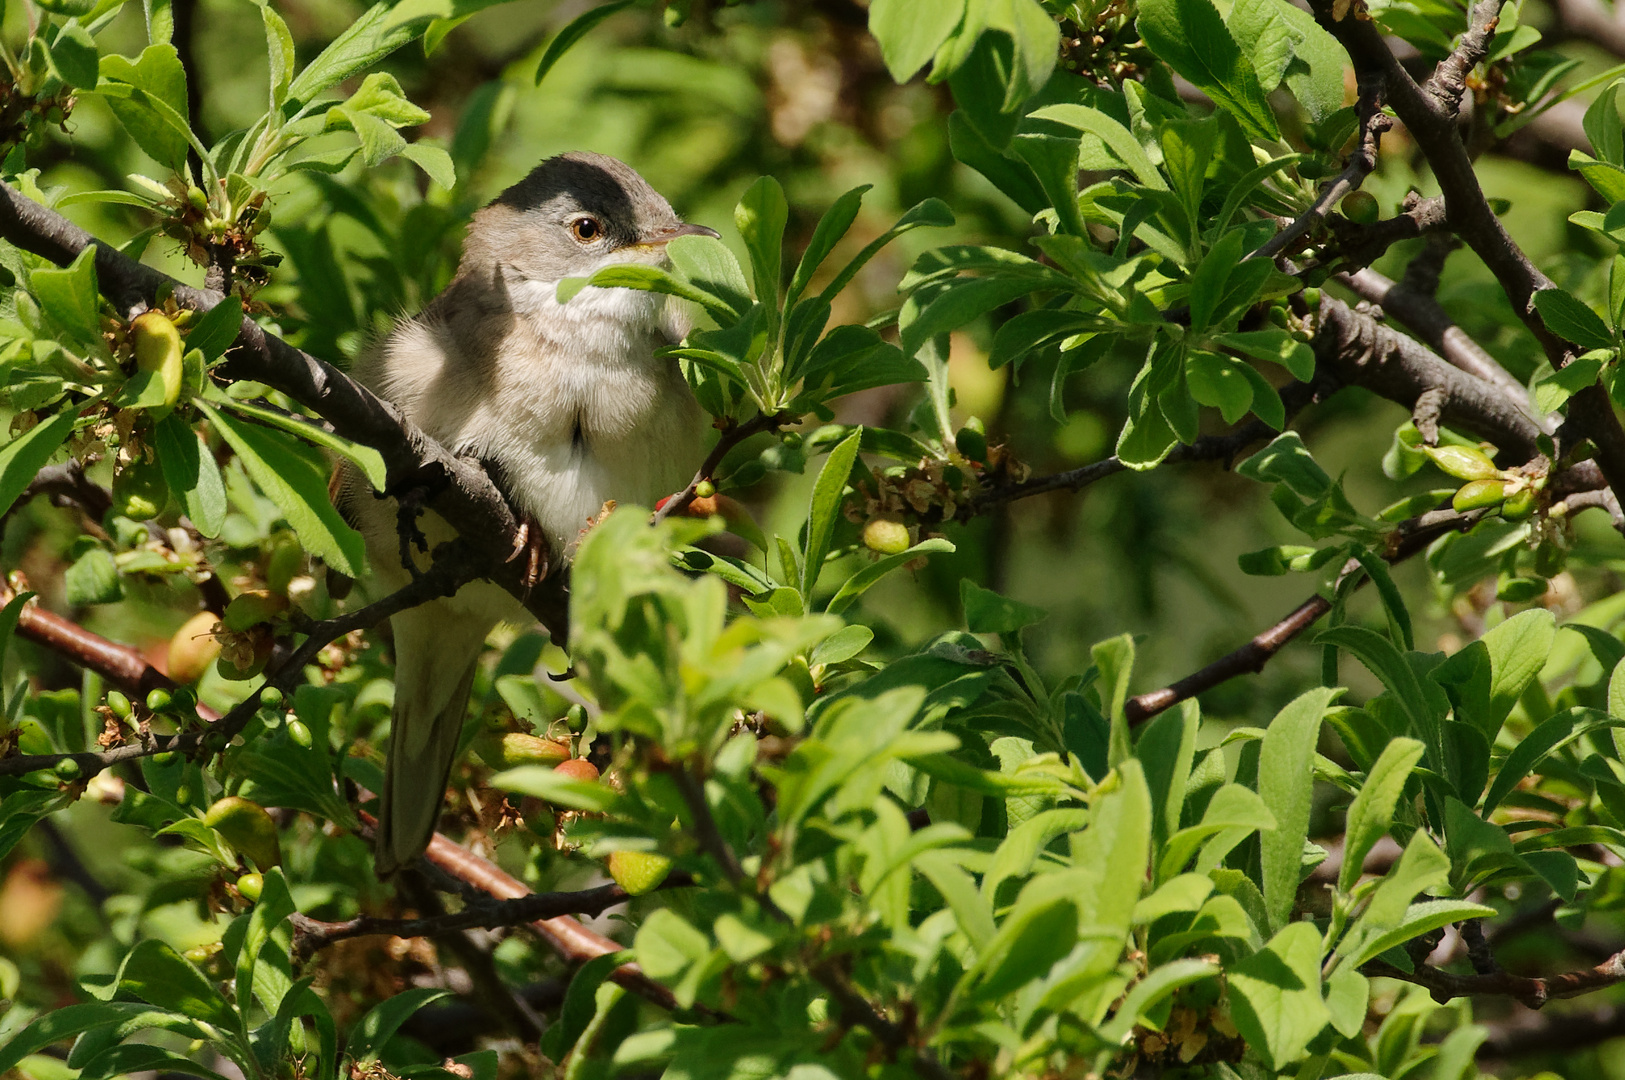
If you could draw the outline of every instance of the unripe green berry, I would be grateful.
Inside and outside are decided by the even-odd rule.
[[[305,724],[297,719],[288,720],[286,727],[290,740],[296,745],[304,749],[310,749],[313,744],[313,738],[311,732]]]
[[[108,692],[106,700],[107,706],[118,719],[128,719],[131,714],[132,706],[128,697],[120,691],[114,690]]]
[[[146,705],[149,710],[155,713],[163,712],[169,709],[174,701],[171,692],[164,688],[155,688],[147,694]]]
[[[79,779],[82,774],[82,767],[78,761],[70,757],[61,759],[55,766],[54,771],[59,780],[69,782]]]

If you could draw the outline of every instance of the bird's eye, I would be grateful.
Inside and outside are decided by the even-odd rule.
[[[598,238],[601,233],[601,226],[594,218],[583,216],[571,222],[571,229],[574,236],[579,242],[588,243]]]

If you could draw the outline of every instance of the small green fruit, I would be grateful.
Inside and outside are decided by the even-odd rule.
[[[243,898],[251,903],[257,902],[263,893],[264,881],[263,875],[259,873],[249,873],[240,876],[236,881],[235,886],[238,892]]]
[[[204,823],[218,832],[239,852],[250,859],[262,870],[280,865],[281,857],[276,824],[266,811],[256,803],[239,796],[227,796],[215,802],[205,814]]]
[[[672,864],[669,858],[654,853],[618,850],[610,853],[607,859],[607,866],[611,879],[631,896],[640,896],[657,888],[669,874]]]
[[[112,490],[114,514],[136,521],[144,521],[155,517],[162,511],[168,500],[168,487],[161,468],[157,463],[142,459],[130,463],[121,468],[114,479]]]
[[[1506,498],[1506,482],[1496,479],[1480,479],[1470,481],[1458,490],[1452,500],[1452,507],[1460,514],[1471,510],[1500,505]]]
[[[494,768],[512,768],[524,765],[541,765],[554,766],[570,758],[570,747],[564,742],[516,732],[507,732],[496,738],[482,739],[479,745],[480,756]]]
[[[1452,476],[1465,481],[1487,480],[1498,477],[1500,472],[1492,460],[1482,450],[1472,447],[1450,445],[1422,448],[1439,468]]]
[[[132,705],[128,697],[120,691],[112,690],[107,693],[106,700],[107,706],[116,717],[122,720],[130,717],[132,710]]]
[[[82,774],[82,768],[79,762],[72,758],[64,758],[57,762],[54,769],[55,774],[60,781],[71,782],[79,779]]]
[[[155,766],[166,767],[178,760],[179,754],[175,751],[163,751],[153,755],[151,760]]]
[[[1533,514],[1537,506],[1538,495],[1534,489],[1525,487],[1507,497],[1502,508],[1502,517],[1510,521],[1523,521]]]
[[[955,434],[955,446],[959,453],[969,460],[980,463],[986,463],[988,446],[986,437],[983,432],[968,425]]]
[[[171,707],[173,700],[171,692],[164,688],[154,688],[147,696],[145,704],[148,710],[155,713],[164,712]]]
[[[184,351],[181,338],[175,324],[160,311],[148,310],[131,322],[131,334],[138,371],[157,372],[163,388],[165,406],[172,406],[178,401],[182,383]]]
[[[902,553],[910,547],[911,541],[908,527],[902,522],[894,518],[878,517],[867,522],[862,531],[862,543],[871,550],[884,555],[893,555]]]
[[[695,487],[694,493],[696,498],[708,499],[716,495],[716,486],[711,480],[702,480]]]
[[[284,698],[282,691],[275,686],[266,686],[261,690],[259,700],[262,707],[275,710],[283,704]]]
[[[309,728],[302,722],[295,718],[287,722],[286,727],[290,740],[296,745],[303,749],[310,749],[313,744],[313,738]]]
[[[1377,200],[1369,192],[1356,190],[1343,198],[1340,207],[1342,214],[1351,221],[1360,224],[1371,224],[1378,220],[1379,210]]]
[[[588,716],[585,708],[579,704],[572,704],[565,715],[566,724],[573,733],[579,733],[585,730],[588,723]]]

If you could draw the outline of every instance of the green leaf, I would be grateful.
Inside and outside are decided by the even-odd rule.
[[[1281,1069],[1302,1057],[1310,1041],[1324,1028],[1331,1017],[1320,991],[1321,935],[1310,922],[1295,922],[1282,929],[1259,951],[1226,971],[1231,993],[1232,1020],[1246,1042],[1274,1069]]]
[[[927,554],[953,552],[956,548],[950,541],[940,537],[933,537],[914,545],[902,552],[888,556],[866,566],[843,582],[824,610],[830,614],[839,614],[843,612],[874,584],[886,575]]]
[[[850,229],[860,209],[863,196],[873,185],[866,184],[848,191],[839,197],[821,217],[800,259],[785,296],[784,310],[791,311],[804,293],[816,271]],[[880,0],[881,4],[892,3],[893,7],[902,8],[903,3],[894,3],[890,0]],[[870,11],[871,24],[875,16],[875,4]]]
[[[193,401],[211,421],[241,459],[250,477],[280,510],[306,550],[346,576],[359,577],[365,564],[365,549],[361,536],[343,520],[331,503],[327,490],[327,477],[284,441],[286,436],[252,424],[240,423],[200,398]]]
[[[1143,185],[1158,190],[1168,190],[1167,184],[1133,134],[1118,121],[1100,110],[1085,106],[1072,104],[1057,104],[1035,110],[1031,115],[1034,119],[1054,121],[1080,130],[1099,139],[1117,160],[1123,163]]]
[[[1135,657],[1135,645],[1132,635],[1125,633],[1115,638],[1094,644],[1091,649],[1091,655],[1100,672],[1098,683],[1101,698],[1102,710],[1110,725],[1107,766],[1113,768],[1132,755],[1132,747],[1125,710]]]
[[[867,245],[844,267],[820,294],[821,298],[828,302],[841,292],[872,257],[898,237],[918,227],[950,227],[956,220],[948,205],[940,199],[929,198],[917,204],[904,213],[892,227]]]
[[[1614,166],[1625,166],[1625,134],[1622,130],[1620,96],[1625,80],[1617,80],[1602,91],[1587,109],[1583,119],[1583,129],[1598,159]]]
[[[1439,723],[1441,718],[1426,696],[1414,670],[1404,655],[1384,636],[1366,628],[1357,626],[1341,626],[1322,632],[1316,639],[1316,644],[1329,645],[1348,651],[1382,681],[1398,700],[1410,720],[1413,731],[1419,735],[1427,748],[1430,764],[1434,771],[1443,774],[1445,760]]]
[[[118,569],[110,552],[98,545],[91,547],[69,566],[64,574],[65,597],[68,603],[75,606],[112,603],[123,599],[123,589]]]
[[[1163,60],[1233,116],[1252,139],[1274,141],[1281,135],[1251,62],[1243,54],[1210,0],[1142,0],[1138,9],[1137,28],[1153,55]]]
[[[1356,967],[1390,949],[1438,928],[1467,919],[1493,917],[1499,914],[1496,909],[1471,902],[1452,900],[1433,900],[1410,905],[1398,925],[1374,938],[1346,961]]]
[[[1281,710],[1272,720],[1263,739],[1258,766],[1259,793],[1276,822],[1276,829],[1261,835],[1262,889],[1273,929],[1279,930],[1288,921],[1301,877],[1300,866],[1310,818],[1315,747],[1325,712],[1342,690],[1322,687],[1307,691]]]
[[[281,869],[273,867],[264,874],[263,891],[249,917],[247,928],[238,953],[234,993],[238,1002],[248,1002],[251,991],[256,993],[269,1013],[276,1014],[281,1003],[281,996],[263,986],[255,987],[255,976],[261,953],[275,930],[297,910]]]
[[[225,1000],[212,982],[195,966],[162,940],[150,938],[137,943],[121,964],[116,981],[119,991],[162,1008],[234,1031],[238,1024],[237,1013]]]
[[[666,249],[675,268],[687,282],[719,298],[734,311],[742,314],[750,310],[752,303],[750,286],[732,251],[720,240],[707,236],[683,236],[671,241]]]
[[[1159,880],[1168,880],[1182,871],[1204,842],[1223,833],[1229,841],[1226,851],[1254,832],[1274,829],[1276,824],[1274,817],[1258,794],[1240,784],[1230,783],[1222,786],[1214,793],[1199,823],[1179,830],[1170,837],[1159,858],[1157,873]],[[1202,862],[1207,862],[1210,855],[1204,854]]]
[[[1538,725],[1518,742],[1502,763],[1484,799],[1482,814],[1487,817],[1501,802],[1542,761],[1552,753],[1588,732],[1605,728],[1625,726],[1625,721],[1596,710],[1581,708],[1571,708],[1560,711]]]
[[[1285,367],[1299,381],[1306,382],[1313,378],[1315,367],[1314,353],[1307,343],[1298,341],[1285,329],[1264,330],[1232,333],[1216,335],[1212,340],[1217,344],[1232,348],[1253,358]]]
[[[958,329],[987,313],[1027,295],[1033,291],[1033,283],[1021,278],[987,277],[958,279],[936,290],[934,294],[918,293],[908,301],[899,320],[900,346],[905,356],[913,358],[926,343],[938,335]],[[923,307],[919,302],[922,295],[930,295]]]
[[[810,600],[830,547],[843,493],[857,457],[862,430],[859,426],[832,450],[814,485],[808,512],[807,541],[803,553],[801,591],[804,598]]]
[[[99,334],[99,297],[95,263],[95,244],[83,249],[68,267],[37,269],[29,274],[29,290],[46,316],[58,327],[70,333],[78,340],[86,340]]]
[[[1150,1008],[1179,989],[1202,979],[1216,977],[1222,970],[1219,965],[1209,961],[1186,959],[1158,966],[1135,986],[1107,1024],[1100,1028],[1099,1035],[1109,1045],[1118,1046],[1129,1036],[1133,1028]]]
[[[266,40],[269,63],[269,88],[272,111],[280,110],[286,101],[297,61],[294,41],[286,23],[268,2],[260,5]]]
[[[50,61],[52,67],[64,83],[82,90],[94,90],[99,77],[98,50],[90,32],[76,22],[69,22],[63,26],[50,46]]]
[[[1043,619],[1048,613],[1043,609],[1009,599],[978,585],[967,578],[961,581],[960,595],[968,630],[973,633],[1012,634]]]
[[[1361,1034],[1368,1014],[1370,982],[1352,966],[1344,964],[1339,966],[1327,981],[1325,999],[1332,1026],[1346,1038],[1353,1038]]]
[[[780,285],[782,280],[783,236],[788,219],[788,206],[782,186],[771,175],[758,178],[744,194],[735,210],[735,223],[745,244],[751,260],[756,299],[764,304],[768,313],[776,318],[780,297]],[[771,321],[767,332],[771,338],[774,332]]]
[[[538,85],[552,68],[575,44],[600,23],[609,17],[631,6],[634,0],[613,0],[583,12],[569,23],[550,41],[539,62],[533,78],[533,84]]]
[[[664,270],[643,264],[624,264],[601,268],[587,280],[586,285],[605,288],[622,287],[676,296],[699,304],[714,315],[723,326],[730,326],[737,321],[742,313],[725,300],[678,278]]]
[[[1492,744],[1511,710],[1542,669],[1555,641],[1557,629],[1553,613],[1536,607],[1509,618],[1435,668],[1430,678],[1445,688],[1457,710],[1458,718],[1475,725]]]
[[[596,1012],[595,997],[599,988],[618,967],[632,959],[631,951],[622,950],[595,957],[580,966],[570,979],[558,1020],[545,1031],[539,1049],[552,1060],[562,1060],[586,1029]]]
[[[1344,107],[1344,69],[1350,65],[1348,55],[1334,37],[1320,26],[1311,14],[1284,0],[1239,0],[1232,8],[1226,23],[1237,41],[1245,46],[1262,90],[1268,94],[1283,80],[1317,123]]]
[[[275,409],[258,406],[247,402],[232,399],[222,404],[233,412],[258,420],[267,425],[280,429],[341,456],[355,464],[376,490],[382,491],[386,481],[386,468],[378,451],[335,434],[303,418]]]
[[[1604,357],[1592,355],[1574,359],[1561,369],[1538,381],[1533,390],[1536,409],[1544,415],[1562,408],[1573,395],[1597,382],[1604,368]]]
[[[547,766],[527,765],[494,774],[490,781],[491,785],[500,790],[534,796],[567,808],[594,812],[608,812],[617,808],[623,797],[607,784],[570,779]]]
[[[0,515],[7,513],[51,457],[72,435],[79,414],[75,408],[65,408],[54,416],[17,436],[0,448]]]
[[[206,444],[178,415],[172,413],[157,424],[155,430],[155,451],[167,485],[172,494],[181,500],[187,517],[203,536],[216,538],[224,524],[228,508],[224,484],[218,465]]]
[[[104,1002],[97,1001],[64,1005],[47,1011],[25,1027],[0,1048],[0,1074],[8,1073],[23,1059],[56,1043],[61,1042],[87,1031],[149,1011],[148,1006],[131,1002]]]
[[[202,314],[188,332],[185,339],[186,349],[199,349],[206,362],[212,362],[223,356],[236,340],[241,330],[243,315],[242,303],[235,295],[225,298],[208,311]]]
[[[923,5],[916,0],[873,0],[868,11],[868,29],[880,46],[883,60],[894,81],[900,84],[907,82],[933,58],[964,18],[966,0],[934,0]]]
[[[1194,348],[1186,356],[1186,382],[1192,398],[1200,404],[1218,408],[1225,422],[1233,424],[1240,420],[1253,405],[1254,394],[1252,384],[1245,374],[1246,365],[1219,355]]]
[[[354,1028],[345,1052],[347,1057],[360,1066],[377,1060],[385,1046],[405,1021],[425,1005],[449,996],[453,992],[443,989],[418,987],[406,990],[384,1000],[370,1010]]]
[[[1395,807],[1412,771],[1421,758],[1425,748],[1420,742],[1407,738],[1396,738],[1387,745],[1369,772],[1346,816],[1344,861],[1339,874],[1338,890],[1348,893],[1359,879],[1366,855],[1393,823]]]
[[[1614,335],[1605,322],[1588,306],[1570,294],[1558,288],[1546,288],[1534,294],[1533,302],[1547,328],[1560,338],[1586,349],[1611,348],[1615,345]]]
[[[288,103],[295,108],[303,107],[324,91],[373,65],[391,52],[415,38],[418,32],[411,26],[388,25],[394,5],[386,1],[375,4],[353,22],[298,74],[288,88]]]
[[[143,151],[161,164],[181,172],[190,143],[185,70],[173,45],[166,42],[148,46],[135,62],[116,55],[101,56],[99,74],[113,85],[104,84],[98,89],[118,119]]]
[[[454,163],[449,153],[439,147],[419,141],[409,143],[400,151],[401,155],[421,168],[428,177],[441,187],[448,190],[452,189],[456,183],[456,175]]]

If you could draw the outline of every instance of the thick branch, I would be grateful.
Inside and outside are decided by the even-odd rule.
[[[1488,440],[1506,453],[1508,459],[1521,464],[1536,456],[1536,439],[1543,433],[1531,417],[1506,396],[1500,388],[1448,364],[1418,341],[1396,332],[1371,317],[1354,311],[1335,298],[1323,293],[1315,341],[1317,371],[1329,374],[1348,385],[1359,385],[1411,409],[1425,392],[1437,391],[1432,400],[1438,403],[1438,420]]]
[[[1446,201],[1450,225],[1490,269],[1517,312],[1556,369],[1565,366],[1576,354],[1570,345],[1548,330],[1533,306],[1534,293],[1554,286],[1505,231],[1478,182],[1472,160],[1458,129],[1456,108],[1467,71],[1477,62],[1500,9],[1499,0],[1478,0],[1472,7],[1467,34],[1456,54],[1442,64],[1426,90],[1417,84],[1396,58],[1374,22],[1357,17],[1357,9],[1345,8],[1339,21],[1333,0],[1312,0],[1316,17],[1346,48],[1362,80],[1379,76],[1385,78],[1385,97],[1425,155]],[[1568,414],[1576,429],[1596,446],[1598,463],[1613,488],[1625,484],[1625,434],[1602,387],[1594,385],[1572,397]]]
[[[522,583],[523,565],[506,563],[518,525],[505,499],[480,464],[456,456],[431,438],[400,412],[336,368],[287,344],[245,316],[224,368],[229,377],[262,382],[284,392],[328,421],[338,434],[376,449],[384,459],[390,492],[425,484],[434,494],[430,506],[467,538],[483,561],[484,573],[521,600],[558,637],[564,632],[567,616],[564,579],[555,577],[531,593]],[[100,242],[58,214],[26,198],[9,185],[0,183],[0,237],[62,266],[93,244],[99,288],[124,316],[132,316],[154,302],[161,287],[170,289],[180,306],[206,312],[222,300],[221,294],[188,287]]]
[[[1468,336],[1450,317],[1432,296],[1410,290],[1374,270],[1363,269],[1351,274],[1340,274],[1334,279],[1365,300],[1381,307],[1385,314],[1403,324],[1450,364],[1496,387],[1525,414],[1538,423],[1528,406],[1529,393],[1498,361]]]

